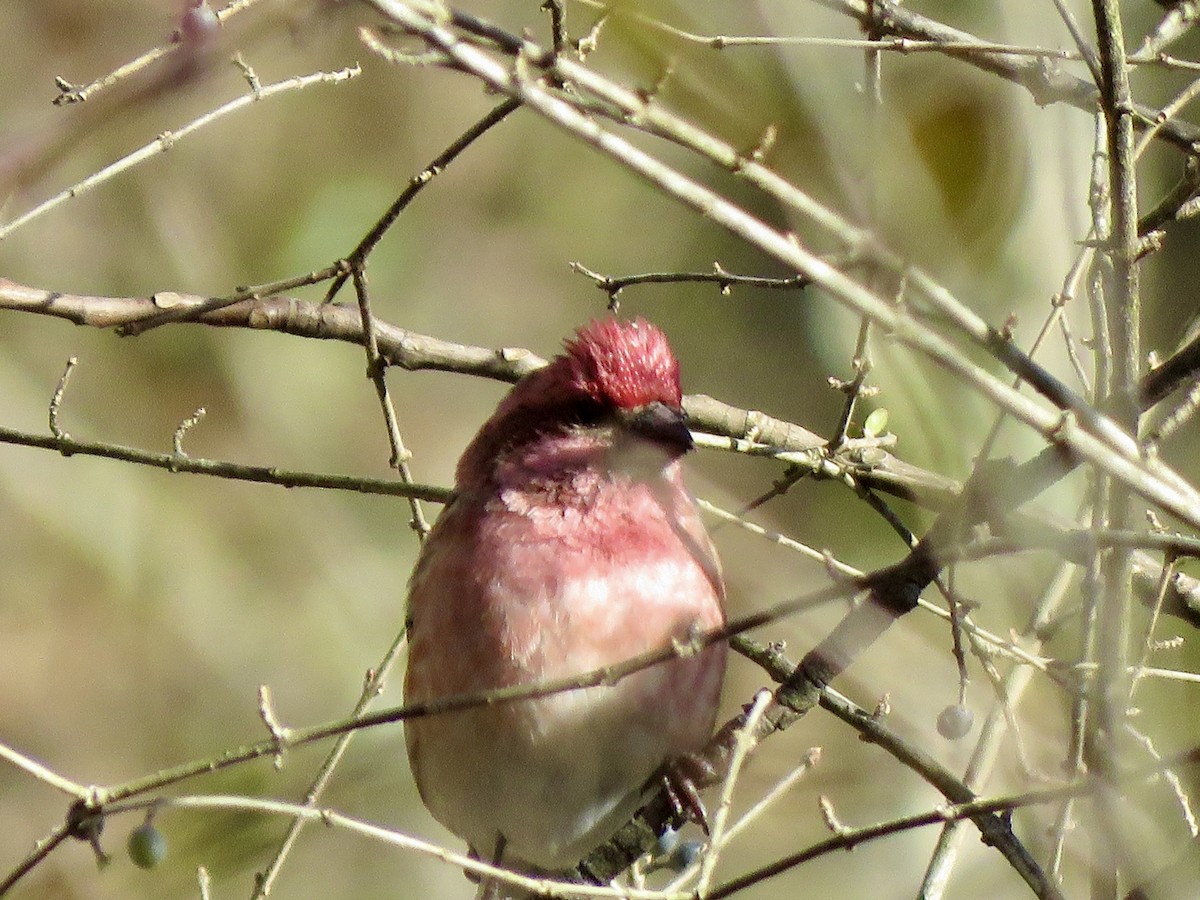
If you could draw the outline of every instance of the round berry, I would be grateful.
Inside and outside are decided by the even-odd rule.
[[[150,823],[144,823],[129,834],[127,845],[128,854],[135,865],[146,870],[156,867],[165,857],[167,850],[167,843],[163,833]]]
[[[958,740],[966,736],[972,729],[974,716],[970,710],[961,704],[953,704],[944,708],[938,716],[937,721],[937,730],[940,735],[949,740]]]
[[[676,848],[679,842],[679,831],[672,829],[667,829],[659,835],[651,855],[657,860],[662,861],[672,853]]]
[[[701,854],[702,842],[698,840],[683,840],[678,843],[671,854],[669,859],[670,867],[677,871],[682,871],[695,863]]]

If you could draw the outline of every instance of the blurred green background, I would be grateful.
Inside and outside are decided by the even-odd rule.
[[[254,693],[267,683],[286,725],[344,717],[398,627],[415,544],[403,500],[227,482],[0,444],[0,740],[80,782],[110,784],[265,736]],[[165,290],[215,295],[322,267],[350,250],[413,175],[497,101],[460,74],[384,65],[357,41],[354,27],[374,20],[356,4],[267,1],[227,25],[203,73],[145,97],[162,66],[77,106],[52,107],[55,75],[79,84],[113,69],[169,36],[183,4],[126,0],[12,0],[0,5],[0,222],[247,89],[229,57],[239,49],[263,82],[362,63],[358,79],[280,96],[230,116],[0,242],[0,275],[45,289],[138,297]],[[638,87],[674,68],[658,99],[747,149],[773,123],[780,134],[769,164],[933,273],[995,325],[1016,313],[1018,341],[1032,339],[1085,234],[1093,121],[1078,110],[1036,106],[1024,92],[941,56],[916,54],[884,60],[884,111],[871,121],[858,51],[787,46],[713,50],[618,14],[603,29],[591,64]],[[470,149],[409,208],[370,260],[375,315],[416,332],[488,347],[521,346],[549,356],[575,327],[604,310],[605,296],[567,266],[573,260],[606,274],[712,268],[759,274],[789,273],[523,110]],[[38,434],[67,357],[79,358],[60,416],[71,435],[167,451],[176,426],[201,405],[208,415],[185,439],[189,454],[315,471],[387,476],[387,439],[360,349],[275,335],[170,325],[134,339],[0,310],[0,422]],[[648,316],[665,327],[682,362],[685,388],[831,433],[842,402],[826,378],[847,377],[857,323],[823,296],[692,285],[628,289],[621,312]],[[823,763],[723,858],[729,876],[825,837],[815,797],[828,794],[845,824],[861,825],[939,803],[929,786],[818,712],[756,756],[738,794],[742,809],[813,746],[824,747]],[[135,816],[112,819],[103,843],[118,859],[101,873],[85,844],[61,847],[14,891],[17,898],[196,897],[195,866],[209,868],[216,897],[246,897],[287,823],[261,816],[167,811],[158,819],[172,850],[157,871],[136,871],[122,850]],[[962,478],[995,411],[925,362],[877,335],[872,376],[904,460]],[[870,709],[887,692],[895,729],[961,771],[970,750],[934,734],[935,714],[958,696],[948,631],[929,615],[895,628],[837,687]],[[277,883],[275,897],[463,897],[471,889],[452,867],[333,830],[309,828]],[[394,372],[388,377],[418,481],[448,486],[456,457],[505,387],[457,375]],[[863,569],[897,560],[905,548],[843,485],[803,482],[754,518]],[[927,829],[826,858],[743,894],[747,897],[912,897],[936,834]],[[359,735],[324,802],[335,809],[458,847],[420,807],[395,725]],[[617,5],[698,33],[860,36],[853,24],[813,4],[650,1]],[[734,615],[823,584],[822,567],[729,527],[717,531]],[[1177,228],[1144,276],[1146,347],[1170,348],[1195,310],[1196,229]],[[15,768],[0,764],[0,872],[19,861],[65,815],[67,799]],[[1052,566],[1038,559],[963,568],[958,586],[983,604],[975,619],[998,634],[1022,626]],[[1049,3],[922,3],[921,10],[996,40],[1070,46]],[[300,799],[324,751],[320,747],[289,753],[280,773],[265,761],[186,784],[182,790]],[[780,466],[707,452],[693,461],[691,486],[700,495],[734,509],[770,488]],[[1057,777],[1065,739],[1065,698],[1043,679],[1020,709],[1024,749],[1033,765]],[[1139,694],[1144,726],[1166,750],[1196,741],[1196,691],[1152,682]],[[636,141],[823,251],[830,239],[678,149],[635,135]],[[951,896],[1025,897],[1016,875],[972,833]],[[839,618],[840,606],[793,618],[762,632],[800,655]],[[536,0],[476,3],[475,11],[545,41],[549,23]],[[1152,150],[1141,183],[1149,204],[1180,170],[1177,154]],[[1138,73],[1134,87],[1147,102],[1164,103],[1187,78],[1157,71]],[[750,665],[734,661],[726,701],[731,715],[763,680]],[[1194,477],[1194,443],[1188,434],[1163,449],[1173,464]],[[1006,744],[993,789],[1028,784]],[[1179,837],[1173,812],[1146,835],[1164,853]],[[1038,851],[1048,813],[1018,814],[1017,824]],[[980,721],[992,694],[976,666],[968,695]],[[568,30],[578,37],[597,19],[594,9],[568,4]],[[1024,456],[1038,443],[1010,425],[1000,451]],[[1071,511],[1084,489],[1079,477],[1059,488],[1054,505]],[[1135,36],[1153,25],[1151,4],[1138,5],[1126,27]],[[1187,648],[1156,655],[1157,665],[1196,668]],[[1069,379],[1061,340],[1038,358]],[[1086,841],[1070,859],[1071,887],[1087,876]],[[1077,338],[1091,335],[1082,300],[1067,311]],[[929,516],[898,502],[897,509],[919,533]],[[399,703],[399,672],[380,702]]]

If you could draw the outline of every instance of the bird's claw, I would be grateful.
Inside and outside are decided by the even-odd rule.
[[[686,754],[675,758],[666,765],[662,777],[665,791],[676,814],[696,822],[707,836],[709,832],[707,813],[697,784],[711,779],[714,773],[712,765],[699,754]]]

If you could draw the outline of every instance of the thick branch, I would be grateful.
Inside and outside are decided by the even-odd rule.
[[[412,371],[428,369],[480,376],[510,382],[543,364],[542,359],[528,350],[473,347],[418,334],[384,322],[375,323],[380,354],[390,363]],[[308,338],[337,340],[360,345],[362,340],[361,318],[356,308],[317,304],[296,298],[278,297],[243,302],[178,321],[216,327],[236,327],[275,331]],[[213,298],[164,291],[151,298],[75,295],[29,287],[0,277],[0,308],[59,317],[80,325],[110,329],[161,311],[162,304],[203,307]],[[737,440],[750,440],[784,451],[808,452],[826,446],[826,439],[800,426],[754,410],[744,410],[699,393],[684,398],[690,425],[704,432]],[[963,486],[958,481],[921,468],[881,450],[865,458],[839,457],[837,461],[859,483],[940,511],[953,506]],[[1180,572],[1174,580],[1163,611],[1200,627],[1200,581]],[[182,471],[196,471],[191,465],[210,465],[205,474],[224,474],[221,467],[229,464],[197,460],[181,465],[178,458],[125,448],[110,453],[107,445],[97,445],[95,454]],[[327,477],[285,472],[276,468],[242,467],[254,475],[246,479],[286,484],[363,490],[364,479],[349,479],[346,485],[324,483]],[[1152,602],[1162,565],[1148,553],[1135,553],[1133,581],[1143,603]],[[50,436],[32,436],[6,428],[12,442],[63,452],[64,447]],[[1153,402],[1163,380],[1165,366],[1150,373],[1143,385],[1144,405]],[[1175,379],[1185,370],[1200,365],[1200,338],[1185,359],[1171,365]],[[403,493],[408,489],[394,482],[382,482],[370,492]],[[89,442],[76,441],[68,452],[91,453]],[[1055,516],[1038,513],[1054,523]]]

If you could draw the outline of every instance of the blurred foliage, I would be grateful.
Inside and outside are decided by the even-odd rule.
[[[216,481],[0,445],[0,739],[83,783],[122,780],[264,736],[254,692],[269,683],[284,723],[305,724],[344,716],[398,627],[415,544],[403,501]],[[371,17],[355,3],[270,1],[223,32],[209,68],[152,92],[155,71],[76,106],[52,107],[55,75],[84,83],[168,37],[181,3],[122,0],[44,0],[0,4],[0,221],[247,89],[227,57],[239,49],[263,82],[362,63],[361,77],[252,105],[0,242],[0,274],[43,288],[129,296],[169,290],[217,294],[314,269],[346,253],[425,163],[497,102],[464,77],[434,70],[388,68],[356,42],[355,26]],[[777,127],[771,165],[932,272],[993,324],[1016,315],[1018,342],[1031,340],[1086,230],[1092,119],[1072,109],[1036,107],[1025,93],[941,56],[915,54],[884,59],[881,115],[866,102],[862,53],[827,47],[710,48],[655,27],[652,20],[699,33],[860,36],[853,24],[814,4],[630,1],[618,4],[590,62],[646,89],[664,77],[659,100],[746,149]],[[606,297],[567,267],[575,259],[604,274],[707,269],[785,276],[778,266],[528,113],[519,112],[454,163],[405,214],[370,261],[375,314],[414,331],[483,346],[526,346],[546,356],[581,322],[603,311]],[[322,471],[387,475],[387,443],[361,351],[275,335],[168,326],[133,340],[0,310],[0,408],[4,425],[40,432],[66,357],[79,357],[61,415],[71,434],[166,451],[177,424],[202,405],[208,416],[186,436],[190,454]],[[827,377],[848,378],[857,322],[815,291],[786,293],[694,285],[628,289],[621,309],[662,323],[682,360],[685,388],[831,433],[842,404]],[[286,823],[254,816],[173,811],[160,819],[171,853],[156,871],[139,871],[122,855],[101,874],[85,844],[58,850],[14,894],[22,898],[196,897],[195,865],[210,868],[216,897],[246,896]],[[939,801],[913,774],[902,770],[883,787],[866,777],[883,757],[830,718],[816,714],[752,761],[739,797],[755,798],[811,745],[826,747],[824,762],[766,824],[723,857],[732,874],[824,836],[814,795],[832,795],[844,820],[859,825]],[[926,362],[876,334],[873,405],[887,407],[902,458],[955,478],[966,474],[995,410]],[[838,687],[869,708],[889,692],[894,727],[961,770],[971,742],[950,745],[935,736],[936,713],[958,698],[947,629],[927,616],[897,628]],[[451,867],[313,827],[303,836],[274,897],[467,896],[469,887]],[[418,480],[447,485],[458,454],[504,388],[455,375],[391,373],[390,381]],[[904,546],[844,485],[804,482],[755,514],[758,521],[866,569],[898,559]],[[910,896],[935,835],[924,831],[858,848],[852,858],[826,858],[744,896]],[[405,766],[398,727],[359,737],[326,802],[342,811],[446,841],[420,806]],[[825,578],[820,566],[729,527],[718,530],[735,615],[802,592]],[[1178,228],[1144,276],[1148,345],[1167,349],[1196,310],[1197,229]],[[67,812],[65,799],[14,768],[0,767],[0,869],[14,863]],[[958,587],[984,603],[975,618],[998,633],[1022,625],[1051,567],[1045,562],[963,568]],[[1050,5],[946,2],[924,4],[926,12],[993,38],[1068,45]],[[735,509],[769,489],[780,467],[711,453],[692,464],[695,491]],[[322,749],[290,753],[282,773],[258,763],[183,788],[300,799]],[[1065,698],[1044,684],[1022,709],[1024,750],[1041,770],[1059,773]],[[1195,738],[1196,692],[1150,682],[1139,696],[1147,729],[1173,745]],[[655,143],[666,159],[823,250],[823,239],[736,180]],[[963,896],[1025,896],[1014,874],[982,845],[965,851]],[[825,609],[781,623],[768,634],[800,654],[835,623],[841,609]],[[548,33],[536,0],[473,4],[506,27]],[[1179,158],[1156,150],[1143,171],[1142,190],[1151,203],[1178,174]],[[730,713],[749,697],[761,674],[735,662],[727,696]],[[1165,100],[1186,81],[1173,73],[1139,72],[1138,90]],[[1187,435],[1163,451],[1186,475],[1197,475],[1195,442]],[[1025,455],[1038,443],[1009,425],[999,452]],[[579,36],[597,19],[590,6],[568,5],[568,28]],[[104,845],[115,854],[139,819],[113,820]],[[967,704],[983,710],[991,697],[986,677],[975,674]],[[1059,340],[1038,357],[1054,372],[1070,372]],[[1168,650],[1159,664],[1196,669],[1194,650]],[[1077,338],[1091,334],[1083,302],[1068,311]],[[1071,510],[1085,487],[1077,477],[1054,500]],[[1010,746],[998,783],[1021,783]],[[896,509],[919,532],[928,516],[899,502]],[[1042,815],[1021,813],[1017,822],[1035,834]],[[1151,27],[1151,4],[1144,4],[1132,29]],[[400,702],[396,675],[382,702]]]

